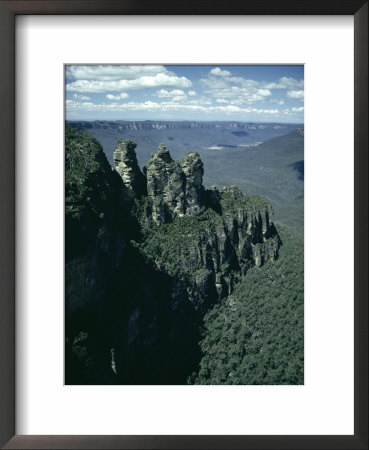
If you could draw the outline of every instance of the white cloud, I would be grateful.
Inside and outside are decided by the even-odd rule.
[[[239,104],[250,105],[260,101],[264,101],[272,95],[271,90],[263,89],[252,89],[236,86],[230,86],[224,89],[217,89],[213,91],[206,91],[208,95],[212,97],[216,97],[217,103],[219,99],[226,100],[234,104]]]
[[[230,79],[234,84],[239,84],[242,88],[252,90],[257,89],[264,88],[264,84],[258,81],[250,79],[246,79],[241,77],[233,77]]]
[[[170,91],[163,89],[160,90],[156,92],[156,94],[159,98],[164,98],[183,97],[187,97],[187,96],[184,91],[178,89],[174,89]]]
[[[205,92],[212,93],[212,91],[227,89],[229,88],[230,84],[228,79],[221,77],[210,77],[208,78],[204,78],[199,80],[200,84],[205,90]]]
[[[211,75],[223,77],[227,77],[231,75],[231,72],[227,71],[228,70],[223,70],[218,67],[211,69],[210,72]]]
[[[287,96],[288,98],[299,99],[303,99],[304,97],[304,91],[302,90],[292,90],[287,92]]]
[[[172,101],[158,103],[150,101],[143,102],[109,103],[96,104],[89,102],[83,102],[81,103],[70,100],[67,104],[68,113],[78,111],[98,111],[102,112],[137,111],[164,112],[192,112],[214,113],[237,114],[244,114],[273,115],[280,114],[279,110],[275,109],[242,108],[234,105],[228,105],[206,106],[197,104],[185,103],[180,104]]]
[[[109,94],[106,95],[106,97],[107,99],[112,100],[118,100],[127,98],[130,96],[127,93],[123,92],[117,95]]]
[[[197,95],[196,91],[192,90],[190,90],[189,92],[188,90],[188,95],[191,96],[196,96]]]
[[[290,108],[285,109],[283,113],[286,115],[294,116],[297,114],[295,113],[300,113],[304,112],[304,107],[291,107],[293,108],[288,109]]]
[[[223,98],[219,98],[215,100],[217,101],[215,102],[220,103],[229,103],[229,101]]]
[[[204,92],[210,97],[217,99],[224,99],[229,101],[230,103],[244,105],[251,105],[258,102],[269,100],[272,96],[271,89],[267,88],[264,82],[260,82],[255,80],[247,79],[240,77],[218,77],[210,76],[207,78],[201,79],[200,83],[204,89]]]
[[[76,80],[91,80],[108,81],[126,79],[136,79],[142,76],[154,76],[160,73],[168,73],[168,70],[164,66],[154,65],[135,65],[131,66],[127,65],[68,65],[66,71],[66,75],[68,78],[72,78]]]
[[[271,96],[271,91],[268,89],[258,89],[257,91],[257,95],[261,96],[262,97],[266,97]]]
[[[85,100],[83,101],[91,100],[91,98],[87,96],[83,95],[75,94],[73,94],[73,98],[77,100]]]
[[[90,80],[82,79],[74,81],[66,85],[66,90],[69,91],[86,92],[97,93],[114,92],[128,90],[132,90],[148,88],[153,88],[163,86],[187,88],[192,86],[192,82],[184,76],[180,77],[168,71],[164,73],[158,73],[154,75],[143,75],[133,79],[95,80]]]
[[[229,105],[225,106],[217,106],[211,107],[208,109],[212,111],[223,112],[240,112],[242,109],[240,107],[233,105]]]
[[[162,89],[156,92],[156,96],[158,96],[160,98],[170,98],[171,96],[168,90]]]
[[[265,83],[265,88],[270,89],[288,89],[301,88],[305,85],[303,80],[297,80],[291,77],[283,77],[279,79],[277,83],[273,82],[269,83]]]
[[[187,105],[188,104],[197,105],[212,105],[213,101],[214,100],[207,98],[209,97],[196,97],[196,99],[186,100]]]

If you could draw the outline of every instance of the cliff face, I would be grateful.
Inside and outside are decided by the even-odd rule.
[[[68,315],[79,308],[102,303],[112,275],[121,265],[127,243],[127,237],[125,231],[127,220],[127,208],[124,201],[124,197],[126,190],[118,174],[112,171],[100,144],[86,133],[81,133],[67,127],[66,134],[65,157],[65,165],[66,181],[65,185],[66,269],[66,314]]]
[[[250,198],[246,197],[236,188],[226,188],[219,194],[219,202],[214,209],[209,208],[199,216],[176,218],[171,222],[157,226],[148,225],[144,226],[145,237],[137,245],[143,255],[157,270],[171,275],[178,283],[174,291],[181,294],[173,297],[173,304],[179,303],[174,297],[187,298],[202,315],[210,305],[220,301],[232,292],[235,285],[245,274],[250,267],[262,265],[265,261],[272,261],[276,259],[280,242],[274,226],[270,220],[271,208],[260,198],[258,208]],[[150,214],[150,209],[143,209],[141,221],[147,224],[145,215]],[[209,195],[217,197],[214,188]]]
[[[202,183],[203,165],[200,156],[195,152],[188,153],[180,163],[172,159],[167,148],[161,144],[146,166],[143,174],[137,164],[134,142],[120,139],[114,154],[116,170],[111,169],[97,141],[85,134],[69,131],[66,147],[66,347],[67,384],[182,384],[195,368],[199,358],[199,332],[203,316],[209,307],[227,297],[249,268],[277,258],[280,241],[270,217],[272,211],[264,198],[244,196],[238,188],[225,188],[220,193],[216,187],[205,190]]]

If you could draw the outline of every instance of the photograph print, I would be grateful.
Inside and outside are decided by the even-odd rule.
[[[304,65],[117,65],[65,65],[65,74],[65,385],[304,385]]]

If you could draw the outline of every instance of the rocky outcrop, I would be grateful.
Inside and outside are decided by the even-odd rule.
[[[133,141],[120,138],[118,144],[114,151],[113,157],[117,172],[118,172],[121,177],[126,188],[127,188],[126,193],[127,197],[131,199],[136,197],[140,197],[146,193],[146,179],[139,168],[135,151],[136,145]]]
[[[185,175],[185,196],[186,214],[197,216],[204,210],[204,199],[203,174],[204,174],[203,163],[198,152],[188,152],[181,163],[181,167]]]
[[[151,159],[147,164],[144,169],[147,181],[147,191],[151,206],[152,221],[158,224],[168,222],[175,216],[181,216],[185,215],[185,176],[179,163],[174,161],[171,157],[169,151],[162,143],[158,148],[157,153],[153,155]]]
[[[171,156],[166,146],[160,144],[156,153],[147,164],[144,169],[147,181],[147,191],[151,204],[152,221],[157,224],[169,222],[175,217],[181,217],[185,215],[198,215],[203,211],[204,201],[204,189],[202,184],[203,170],[203,164],[197,152],[191,152],[186,155],[182,162],[174,161]]]

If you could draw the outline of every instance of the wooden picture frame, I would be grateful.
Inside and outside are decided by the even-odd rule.
[[[0,178],[0,378],[0,445],[8,449],[43,449],[58,448],[91,449],[95,448],[106,449],[311,449],[368,449],[368,444],[368,125],[368,2],[364,0],[291,0],[232,0],[225,2],[207,0],[200,2],[194,0],[180,1],[159,0],[155,2],[120,0],[51,0],[33,1],[12,0],[0,2],[0,149],[1,153]],[[355,258],[354,291],[355,319],[354,380],[355,384],[354,435],[346,436],[245,436],[88,436],[15,436],[15,297],[16,289],[15,266],[15,162],[15,16],[21,14],[129,14],[141,14],[238,15],[354,15],[355,63],[354,116],[355,124],[354,136],[355,192],[354,237]]]

